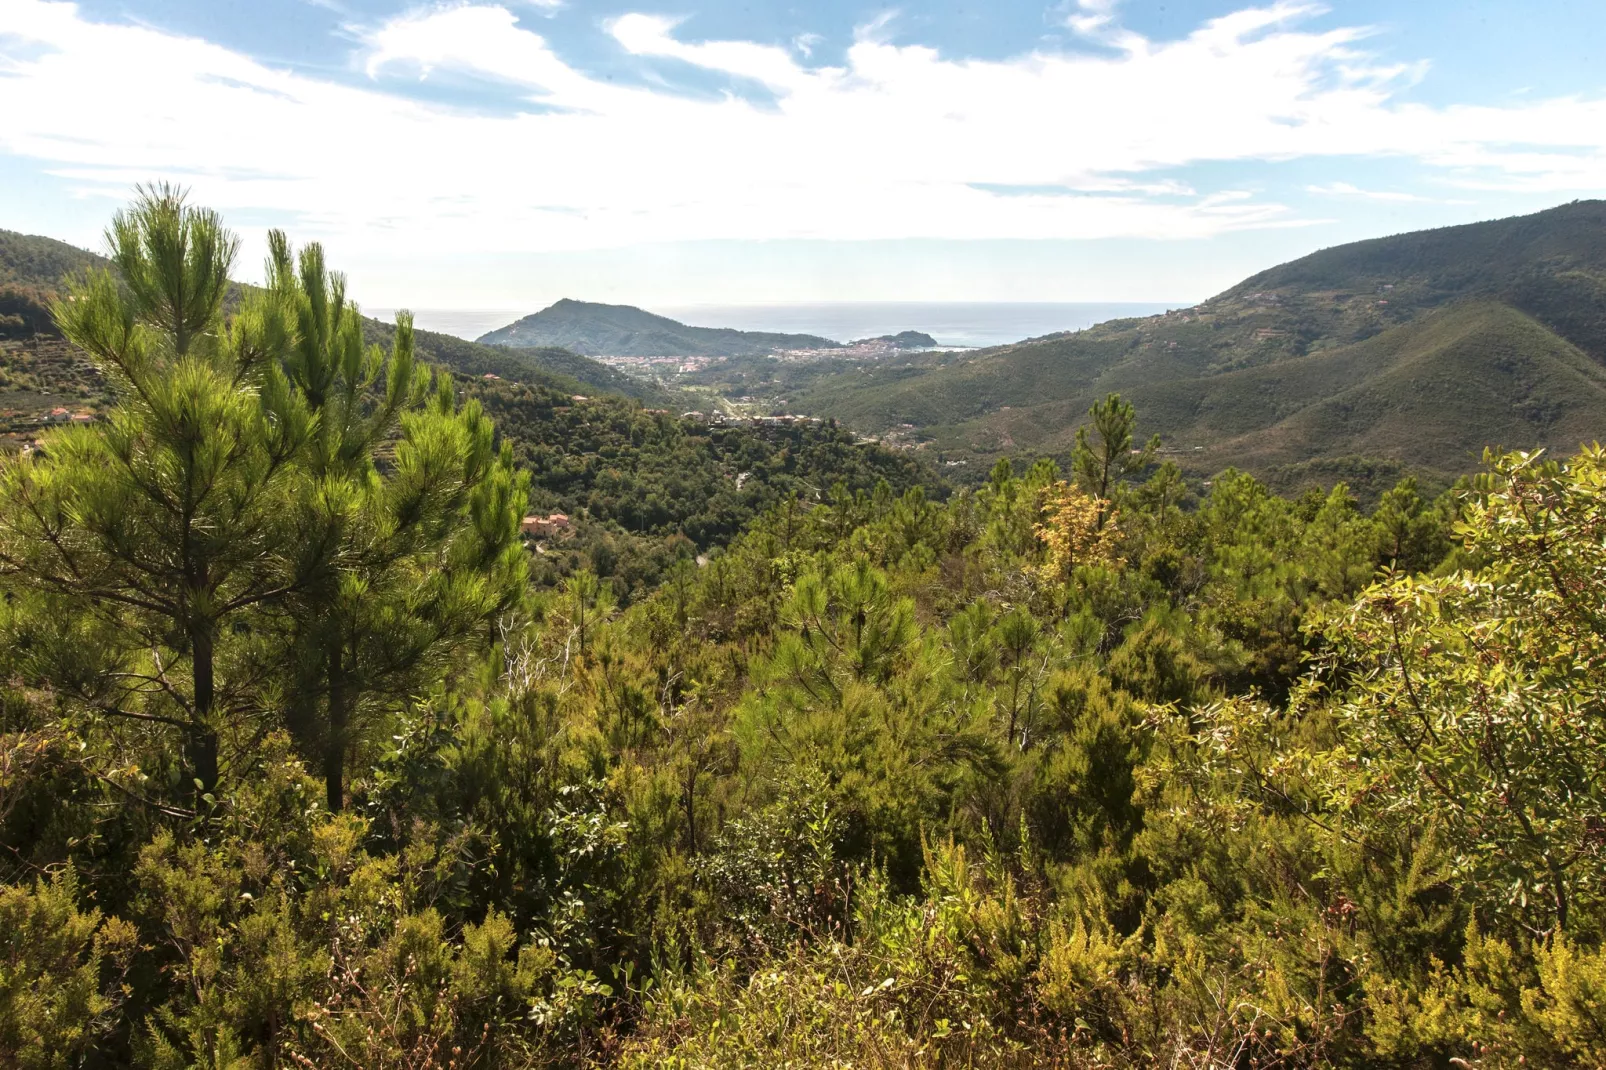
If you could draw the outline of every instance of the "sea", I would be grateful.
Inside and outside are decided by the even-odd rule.
[[[1187,302],[905,302],[875,303],[866,302],[747,305],[690,305],[655,307],[649,310],[694,326],[811,334],[845,342],[908,330],[926,332],[946,347],[981,347],[999,345],[1061,331],[1078,330],[1113,319],[1146,316],[1186,306]],[[528,314],[536,309],[423,309],[413,310],[418,328],[472,340]],[[388,322],[393,319],[394,309],[371,309],[368,313]]]

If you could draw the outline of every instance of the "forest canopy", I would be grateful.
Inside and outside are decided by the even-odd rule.
[[[945,496],[825,432],[746,456],[608,399],[622,473],[600,477],[564,452],[575,418],[528,391],[487,401],[497,417],[529,426],[501,437],[485,406],[417,359],[408,315],[376,346],[321,249],[273,234],[265,286],[224,307],[239,244],[217,216],[163,186],[144,190],[107,231],[112,266],[73,278],[52,315],[116,393],[107,418],[47,432],[36,451],[0,461],[0,1059],[17,1067],[1023,1066],[1597,1066],[1606,1061],[1606,684],[1606,452],[1489,454],[1482,473],[1429,500],[1406,478],[1365,511],[1343,486],[1289,500],[1231,469],[1199,488],[1141,444],[1142,413],[1116,395],[1094,405],[1068,466],[998,464],[981,487]],[[716,518],[623,605],[610,580],[583,566],[553,578],[519,536],[527,506],[573,492],[578,478],[643,531],[665,533],[687,516]],[[710,514],[677,500],[712,484],[673,458],[773,468],[770,490]]]

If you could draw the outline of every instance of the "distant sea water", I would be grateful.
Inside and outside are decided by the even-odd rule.
[[[686,323],[701,326],[813,334],[843,342],[911,330],[925,332],[944,345],[974,347],[998,345],[1062,331],[1077,330],[1112,319],[1147,316],[1183,305],[1156,303],[1056,303],[900,302],[892,303],[839,303],[729,306],[719,305],[683,306],[653,310]]]
[[[652,307],[648,310],[696,326],[811,334],[844,341],[914,330],[929,334],[943,345],[974,347],[998,345],[1056,332],[1081,329],[1112,319],[1149,316],[1187,303],[1077,302],[894,302],[890,303],[808,303],[764,305],[703,305]],[[414,309],[415,323],[420,328],[472,340],[537,310],[526,309]],[[367,313],[386,322],[393,320],[394,309],[369,309]]]

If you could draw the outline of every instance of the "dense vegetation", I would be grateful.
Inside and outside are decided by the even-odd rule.
[[[55,291],[32,286],[7,283],[0,285],[0,338],[30,338],[38,334],[54,334],[50,308],[58,296]]]
[[[274,239],[270,284],[222,315],[233,242],[214,217],[155,189],[113,223],[114,264],[56,307],[63,333],[102,366],[119,398],[110,421],[51,433],[44,451],[0,465],[0,1064],[23,1067],[1010,1066],[1598,1066],[1606,1056],[1606,730],[1599,715],[1606,641],[1606,454],[1491,456],[1486,473],[1429,502],[1406,479],[1364,513],[1342,487],[1289,500],[1230,470],[1199,497],[1133,433],[1137,413],[1117,396],[1093,406],[1065,476],[1050,462],[996,466],[983,486],[937,503],[919,486],[850,489],[875,471],[820,429],[810,448],[845,477],[819,496],[786,495],[700,567],[685,559],[626,610],[592,571],[539,587],[516,537],[530,479],[481,406],[419,363],[405,314],[385,350],[373,346],[318,249]],[[695,453],[721,447],[615,402],[616,437],[657,434]],[[565,415],[534,394],[501,399],[511,417],[562,428]]]
[[[61,284],[73,273],[82,269],[91,255],[68,244],[44,237],[0,229],[0,283],[12,283],[25,286],[50,288]]]
[[[572,533],[547,545],[534,561],[534,582],[555,585],[584,568],[611,582],[615,596],[625,605],[658,584],[677,561],[729,540],[758,515],[794,493],[812,501],[841,479],[853,490],[870,490],[883,478],[899,493],[918,482],[940,491],[941,481],[906,456],[865,444],[829,426],[809,424],[781,427],[744,422],[714,426],[678,418],[683,398],[564,350],[510,349],[480,345],[445,335],[412,331],[414,357],[452,374],[456,388],[480,401],[495,419],[498,437],[510,441],[521,468],[533,475],[531,509],[564,511],[576,519]],[[109,383],[83,351],[63,340],[48,309],[56,294],[38,281],[50,277],[63,287],[75,273],[114,266],[88,252],[46,238],[0,246],[17,254],[14,262],[0,261],[13,278],[27,278],[32,310],[28,333],[0,348],[0,445],[15,450],[38,435],[41,416],[59,405],[94,413],[106,411],[114,399]],[[362,317],[362,340],[389,352],[395,327]],[[255,293],[251,287],[231,286],[225,301],[226,312]],[[676,404],[672,411],[642,410],[641,404]]]
[[[536,481],[536,504],[580,512],[639,534],[688,536],[701,550],[727,542],[757,516],[790,494],[817,501],[842,481],[850,492],[869,491],[884,480],[899,494],[918,483],[933,485],[935,477],[907,455],[861,443],[831,423],[738,421],[727,424],[643,409],[615,396],[580,399],[521,385],[498,384],[476,390],[501,432],[513,440],[516,460]]]
[[[862,442],[830,423],[741,421],[711,423],[661,410],[647,410],[621,397],[589,396],[579,400],[562,393],[513,382],[479,382],[470,387],[513,448],[515,460],[532,477],[531,508],[537,515],[559,510],[575,521],[572,534],[541,545],[533,580],[550,587],[584,568],[611,582],[613,595],[627,605],[663,581],[676,564],[729,541],[765,512],[786,501],[815,502],[830,494],[870,493],[881,483],[898,495],[918,484],[938,497],[947,490],[942,480],[907,454]]]

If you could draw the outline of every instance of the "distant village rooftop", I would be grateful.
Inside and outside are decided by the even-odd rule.
[[[572,526],[570,517],[566,514],[556,512],[544,515],[534,514],[523,517],[521,524],[521,534],[527,538],[547,538],[569,531]]]

